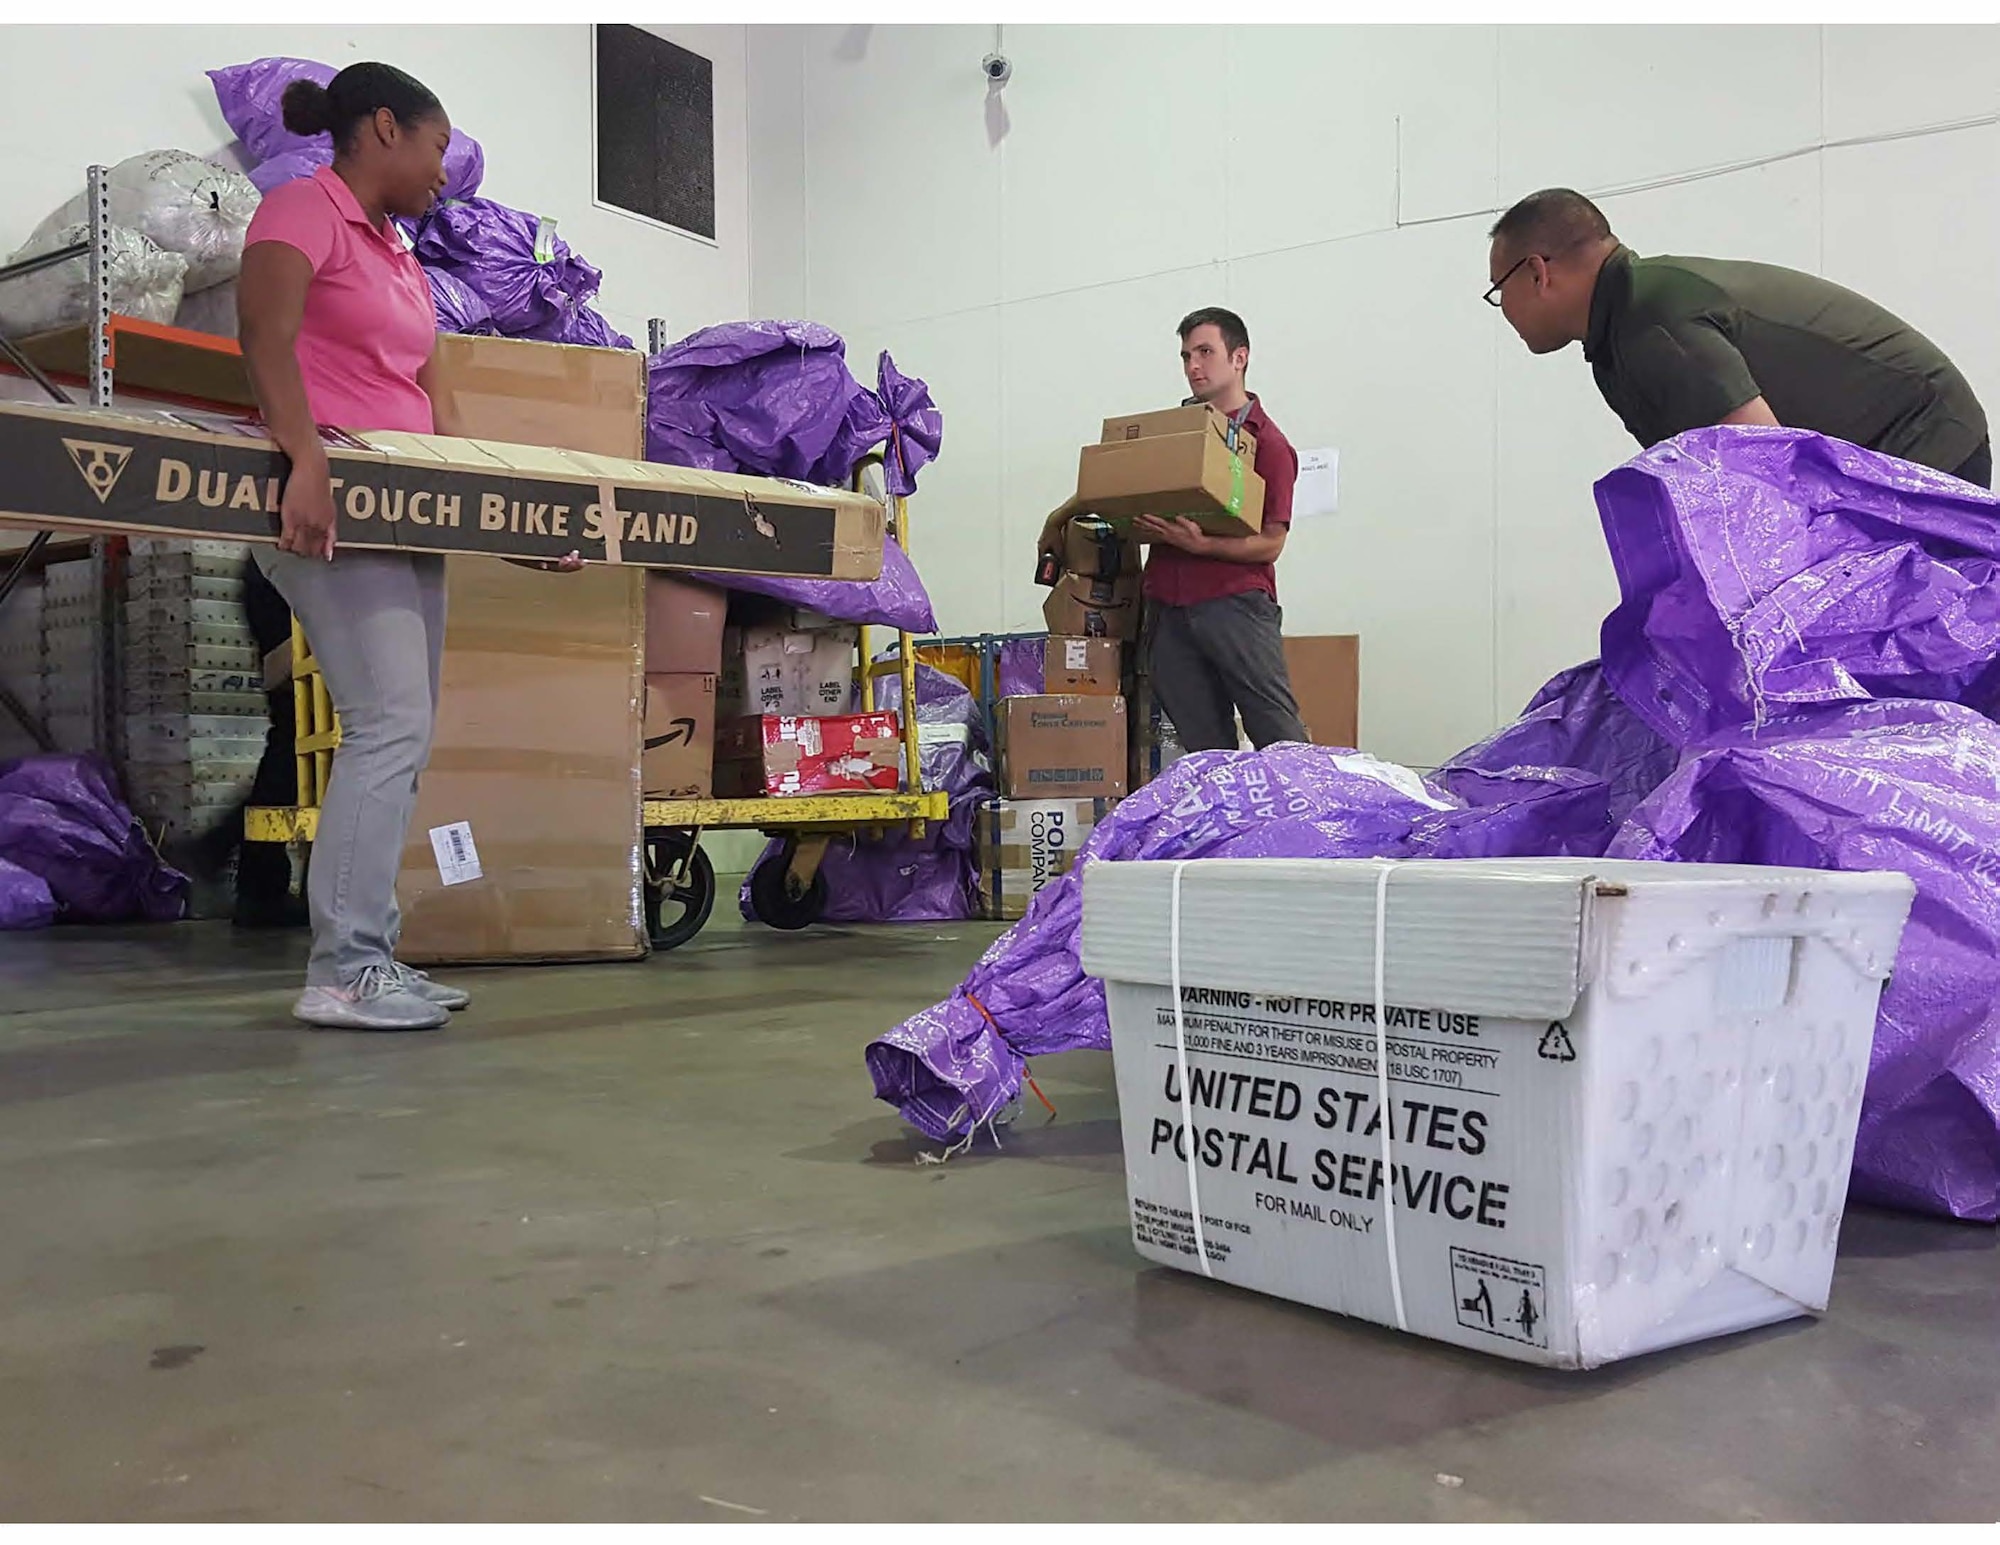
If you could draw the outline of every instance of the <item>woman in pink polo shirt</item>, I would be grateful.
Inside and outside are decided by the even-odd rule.
[[[239,289],[240,343],[263,419],[291,462],[277,547],[257,546],[256,559],[297,616],[312,644],[341,722],[342,737],[320,814],[308,885],[314,944],[295,1018],[327,1029],[410,1030],[440,1027],[469,997],[397,962],[396,875],[433,729],[445,622],[445,572],[441,556],[335,548],[336,513],[327,458],[317,429],[442,431],[428,386],[437,326],[426,279],[390,217],[422,217],[442,190],[450,122],[436,97],[415,79],[383,63],[358,63],[341,70],[327,86],[297,81],[284,94],[284,123],[296,134],[332,136],[333,165],[272,190],[248,230]]]

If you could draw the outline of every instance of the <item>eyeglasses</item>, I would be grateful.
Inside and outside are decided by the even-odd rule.
[[[1529,263],[1534,255],[1530,254],[1522,257],[1498,280],[1493,283],[1483,295],[1484,301],[1489,305],[1497,308],[1502,305],[1501,291],[1508,280],[1525,265]]]

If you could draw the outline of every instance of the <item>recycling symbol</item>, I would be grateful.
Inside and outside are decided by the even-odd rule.
[[[1543,1059],[1560,1062],[1573,1062],[1577,1060],[1577,1054],[1564,1025],[1560,1022],[1552,1022],[1541,1038],[1537,1050],[1537,1056]]]

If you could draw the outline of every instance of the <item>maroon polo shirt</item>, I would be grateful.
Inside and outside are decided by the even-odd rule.
[[[1144,593],[1151,603],[1184,606],[1259,589],[1276,599],[1275,564],[1253,565],[1197,556],[1161,542],[1153,544],[1144,573]],[[1258,451],[1253,468],[1266,484],[1261,528],[1289,527],[1299,457],[1289,441],[1266,414],[1260,400],[1252,393],[1250,407],[1242,422],[1255,438]]]

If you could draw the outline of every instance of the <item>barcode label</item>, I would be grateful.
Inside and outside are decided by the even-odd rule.
[[[483,873],[469,823],[461,822],[430,829],[429,834],[443,884],[449,886],[479,879]]]
[[[1088,643],[1082,639],[1070,639],[1065,641],[1065,664],[1067,670],[1078,671],[1088,668]]]

